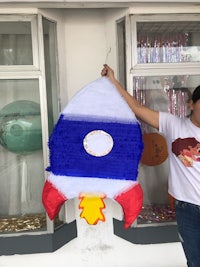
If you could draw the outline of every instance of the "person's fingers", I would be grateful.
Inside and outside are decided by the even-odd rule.
[[[104,64],[104,68],[107,73],[110,69],[108,65],[106,64]]]
[[[114,73],[112,69],[106,64],[103,65],[104,67],[101,72],[102,77],[103,76],[106,76],[110,78],[110,77],[114,76]]]
[[[107,71],[104,67],[104,69],[102,69],[101,74],[102,76],[106,76],[107,75]]]
[[[101,72],[102,77],[103,76],[106,76],[108,71],[107,66],[106,64],[103,65],[104,67]]]

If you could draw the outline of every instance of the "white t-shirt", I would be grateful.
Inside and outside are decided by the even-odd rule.
[[[159,132],[165,136],[168,145],[169,161],[170,165],[169,178],[169,193],[176,199],[198,205],[200,205],[200,128],[194,125],[189,118],[180,118],[173,115],[169,113],[161,112],[159,114]]]

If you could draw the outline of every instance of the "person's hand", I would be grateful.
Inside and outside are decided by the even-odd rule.
[[[101,72],[101,76],[105,76],[108,77],[111,82],[114,82],[115,80],[114,71],[106,64],[103,65],[104,67]]]

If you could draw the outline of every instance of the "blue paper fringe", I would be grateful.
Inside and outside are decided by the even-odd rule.
[[[138,166],[141,156],[143,148],[142,134],[141,131],[140,126],[137,122],[132,124],[111,122],[111,123],[99,121],[94,122],[83,120],[73,120],[64,118],[62,114],[57,123],[49,140],[50,158],[50,166],[46,169],[56,175],[84,177],[96,177],[101,178],[135,180],[137,179],[138,171]],[[113,148],[109,154],[101,157],[96,157],[89,154],[85,151],[83,144],[84,137],[93,130],[102,130],[108,133],[113,137],[114,144]]]

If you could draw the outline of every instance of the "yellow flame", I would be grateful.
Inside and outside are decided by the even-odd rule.
[[[104,221],[105,221],[105,217],[102,211],[105,207],[105,204],[103,200],[106,196],[105,194],[93,195],[95,194],[81,193],[79,197],[81,200],[79,206],[79,208],[83,210],[80,215],[81,218],[85,218],[88,224],[94,225],[98,223],[99,220]]]

